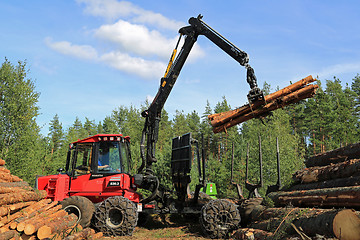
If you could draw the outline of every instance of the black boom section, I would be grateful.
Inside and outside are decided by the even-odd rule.
[[[185,198],[188,193],[188,186],[191,180],[190,178],[191,164],[192,157],[191,138],[191,133],[187,133],[180,137],[180,136],[172,139],[172,145],[171,168],[172,180],[177,193],[179,201],[185,200]]]

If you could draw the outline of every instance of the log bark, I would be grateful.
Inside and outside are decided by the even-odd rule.
[[[269,240],[273,239],[273,233],[259,229],[249,228],[241,228],[237,230],[236,231],[232,237],[233,239],[246,240],[255,240],[253,239],[260,240]]]
[[[8,240],[15,237],[18,233],[17,231],[13,230],[9,231],[7,231],[3,233],[0,233],[0,239],[3,240]]]
[[[347,146],[330,151],[318,154],[313,156],[309,158],[305,161],[307,167],[321,166],[325,166],[330,164],[332,163],[334,164],[352,159],[354,159],[359,158],[360,154],[360,143],[354,143],[356,144],[351,144]]]
[[[11,205],[7,205],[0,207],[0,217],[2,217],[6,215],[10,214],[23,208],[33,204],[36,202],[34,201],[31,201],[27,202],[22,202],[15,204]]]
[[[352,176],[360,173],[360,159],[354,159],[343,162],[319,167],[319,166],[307,168],[298,171],[293,174],[293,180],[296,182],[305,183],[309,183],[323,181],[340,178],[344,178]]]
[[[1,179],[8,182],[18,182],[23,181],[22,179],[16,176],[6,172],[0,172],[0,179]]]
[[[257,117],[262,117],[270,112],[283,107],[300,101],[304,99],[312,97],[315,93],[319,85],[310,85],[289,94],[271,102],[260,108],[256,108],[256,109],[245,114],[235,117],[228,121],[224,123],[213,128],[213,133],[218,133],[224,131],[226,132],[226,129],[241,123]]]
[[[313,236],[317,234],[326,236],[327,237],[334,237],[346,240],[360,240],[360,219],[354,210],[346,209],[344,210],[332,210],[314,214],[312,217],[310,214],[312,212],[308,212],[302,215],[301,211],[295,216],[287,215],[281,218],[273,218],[262,221],[255,222],[249,225],[251,227],[274,232],[279,229],[286,232],[290,234],[294,234],[295,229],[290,226],[292,222],[296,228],[301,229],[306,235]]]
[[[37,218],[31,221],[26,222],[23,230],[25,234],[30,235],[34,234],[39,228],[43,226],[48,222],[50,222],[54,220],[54,219],[61,218],[65,217],[67,213],[63,210],[59,210],[58,207],[55,212],[51,213],[50,212],[48,213],[49,215],[45,217],[41,218]]]
[[[29,189],[27,189],[20,187],[1,187],[0,185],[0,194],[11,193],[23,191],[29,191]]]
[[[37,232],[37,237],[40,239],[48,238],[55,233],[61,234],[61,232],[71,227],[76,223],[77,219],[77,217],[73,214],[66,215],[66,216],[62,218],[59,218],[53,221],[48,223],[45,225],[39,228]]]
[[[291,205],[301,207],[310,207],[314,206],[321,207],[360,207],[360,186],[353,186],[349,187],[330,188],[322,189],[304,190],[285,192],[273,192],[268,195],[274,202],[276,206],[282,206]]]
[[[267,208],[261,205],[254,208],[250,216],[251,222],[258,221],[270,220],[273,219],[288,216],[295,218],[300,215],[303,217],[310,217],[332,211],[331,209],[308,208],[289,207],[277,208]]]
[[[360,176],[351,176],[349,177],[336,179],[323,181],[321,182],[317,182],[305,184],[300,184],[294,185],[288,188],[289,189],[285,189],[282,191],[287,191],[306,190],[316,189],[331,188],[344,187],[360,185]]]
[[[30,191],[32,189],[26,181],[21,181],[19,182],[0,182],[0,186],[3,187],[18,187],[29,188]]]
[[[45,198],[47,196],[47,192],[45,190],[41,190],[39,191],[29,191],[16,193],[12,193],[4,194],[0,195],[0,205],[11,204],[20,202],[33,201],[38,201]]]
[[[16,228],[19,232],[24,231],[25,228],[27,224],[32,224],[34,225],[42,221],[53,214],[53,213],[58,211],[61,209],[61,205],[57,205],[57,204],[56,200],[55,202],[51,202],[50,204],[44,206],[38,210],[31,213],[30,215],[19,218],[14,221],[17,223]]]
[[[86,228],[81,231],[71,235],[65,238],[64,240],[74,240],[91,239],[95,239],[91,237],[95,235],[95,231],[92,229],[90,228]]]
[[[27,207],[22,210],[1,219],[0,222],[0,227],[3,227],[4,225],[9,223],[15,219],[16,219],[23,216],[27,216],[33,212],[41,208],[46,204],[47,204],[52,201],[49,199],[44,199],[40,201]]]
[[[261,105],[257,103],[249,105],[245,105],[237,109],[225,112],[213,114],[208,116],[209,120],[211,121],[211,125],[214,127],[221,125],[238,117],[247,113],[251,112],[251,109],[255,109]],[[280,97],[288,94],[297,90],[298,90],[303,87],[303,86],[315,81],[315,79],[313,79],[311,75],[307,77],[276,92],[265,96],[265,102],[271,102]]]
[[[10,170],[5,167],[1,166],[0,167],[0,172],[6,173],[10,173]]]

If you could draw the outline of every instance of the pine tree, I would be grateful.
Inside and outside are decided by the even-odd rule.
[[[1,65],[0,72],[0,158],[5,159],[9,168],[13,173],[27,180],[33,180],[34,176],[40,173],[39,166],[39,162],[42,157],[43,141],[41,142],[40,129],[36,122],[36,118],[39,114],[39,107],[37,106],[39,95],[36,91],[34,82],[27,76],[28,72],[25,62],[19,61],[16,66],[12,64],[5,58],[5,62]]]

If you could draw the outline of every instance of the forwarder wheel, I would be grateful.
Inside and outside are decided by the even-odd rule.
[[[71,196],[71,197],[64,199],[61,203],[62,206],[64,210],[70,214],[72,213],[76,215],[78,218],[78,223],[83,227],[87,227],[90,225],[93,214],[95,210],[95,206],[94,205],[88,198],[80,196]]]
[[[110,197],[105,200],[98,205],[95,211],[93,219],[93,225],[106,236],[115,236],[113,235],[122,236],[131,235],[133,232],[137,224],[138,216],[136,205],[128,199],[121,196],[113,196],[115,197]]]
[[[227,200],[223,199],[215,199],[217,200],[212,200],[202,207],[200,219],[200,223],[203,230],[205,234],[211,238],[228,238],[231,231],[239,227],[240,222],[241,218],[238,210],[236,206],[232,203]]]

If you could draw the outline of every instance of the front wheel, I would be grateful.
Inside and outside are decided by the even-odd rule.
[[[201,226],[205,234],[212,238],[227,238],[233,229],[234,230],[239,226],[241,218],[238,210],[235,204],[232,203],[227,200],[223,199],[215,199],[217,200],[212,200],[203,206],[201,212],[200,220]]]
[[[104,235],[111,236],[124,236],[132,234],[137,224],[138,216],[136,205],[128,199],[121,196],[113,196],[115,197],[110,197],[105,200],[98,205],[95,211],[93,219],[93,225],[100,231],[104,233]]]
[[[95,210],[95,206],[94,205],[88,198],[80,196],[71,196],[71,197],[64,199],[61,203],[62,206],[64,210],[70,214],[72,213],[76,215],[78,217],[78,221],[77,222],[84,228],[89,226],[91,222],[92,217]]]

